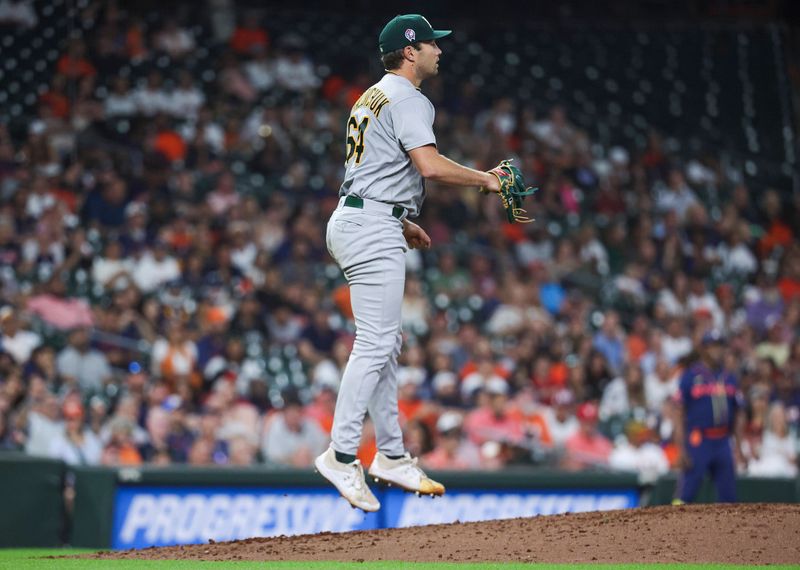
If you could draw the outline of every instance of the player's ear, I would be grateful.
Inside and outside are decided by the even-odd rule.
[[[414,62],[415,60],[414,54],[415,50],[414,50],[413,46],[405,46],[403,49],[403,54],[405,59],[409,61]]]

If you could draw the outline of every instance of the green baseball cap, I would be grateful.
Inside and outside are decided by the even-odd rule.
[[[452,30],[434,30],[426,18],[418,14],[397,15],[386,24],[379,36],[379,46],[382,54],[388,53],[420,41],[428,41],[441,38],[450,34]]]

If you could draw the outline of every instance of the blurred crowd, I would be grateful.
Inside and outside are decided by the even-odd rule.
[[[80,16],[94,23],[91,33],[69,39],[23,133],[0,126],[0,448],[62,459],[72,465],[309,465],[328,444],[338,383],[354,337],[347,286],[325,250],[323,235],[344,168],[344,124],[354,101],[378,76],[337,74],[327,63],[336,53],[310,53],[302,37],[268,29],[263,13],[240,12],[232,34],[211,51],[209,67],[197,67],[194,55],[205,44],[181,9],[152,25],[115,2],[86,2]],[[652,133],[643,149],[601,145],[571,123],[566,107],[538,108],[510,97],[486,102],[474,77],[454,77],[458,88],[446,90],[440,77],[422,87],[437,109],[435,131],[441,153],[481,170],[511,156],[539,189],[529,209],[535,224],[507,225],[495,199],[430,183],[420,223],[434,239],[431,250],[409,252],[403,319],[405,341],[399,367],[400,413],[408,450],[431,469],[496,469],[513,465],[635,471],[647,483],[667,471],[676,458],[671,444],[677,379],[705,331],[718,328],[728,336],[725,366],[737,373],[747,404],[743,451],[738,458],[740,472],[771,476],[796,476],[800,397],[800,199],[783,189],[748,186],[743,175],[710,156],[675,156],[668,149],[669,133]],[[368,464],[376,444],[368,421],[360,456]],[[35,13],[16,25],[36,26]],[[448,75],[446,44],[440,73]]]

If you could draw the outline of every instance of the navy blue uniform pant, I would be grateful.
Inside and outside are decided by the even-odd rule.
[[[716,488],[719,502],[736,502],[735,473],[734,460],[729,437],[715,439],[705,438],[696,446],[687,443],[686,449],[691,465],[687,470],[682,473],[679,488],[679,498],[686,503],[691,502],[695,499],[706,473],[710,473]]]

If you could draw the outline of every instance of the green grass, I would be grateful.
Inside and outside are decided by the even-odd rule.
[[[204,562],[200,564],[195,561],[139,561],[123,560],[119,561],[52,558],[46,557],[80,554],[91,550],[9,549],[0,549],[0,570],[39,570],[43,569],[90,570],[109,568],[113,570],[152,570],[201,568],[211,570],[263,570],[267,569],[288,570],[452,570],[464,568],[468,570],[591,570],[603,569],[642,570],[703,570],[744,569],[750,566],[711,564],[626,564],[622,565],[586,564],[581,565],[521,563],[415,563],[386,561],[382,562],[349,563],[339,562]],[[800,566],[770,566],[770,570],[800,570]]]

